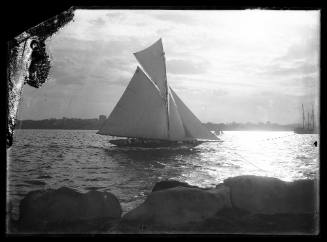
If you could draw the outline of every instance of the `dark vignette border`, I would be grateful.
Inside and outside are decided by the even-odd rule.
[[[234,1],[212,1],[204,0],[196,2],[182,1],[178,2],[169,0],[163,1],[139,1],[135,2],[129,1],[110,1],[88,0],[83,1],[71,0],[72,1],[52,2],[21,2],[11,1],[7,3],[6,9],[11,13],[11,17],[7,18],[3,21],[6,34],[2,57],[4,62],[2,66],[3,81],[1,83],[2,86],[0,90],[4,92],[3,97],[3,103],[9,104],[7,98],[8,92],[6,80],[6,66],[8,62],[7,42],[28,29],[74,6],[79,9],[157,9],[208,10],[232,10],[251,9],[255,8],[277,10],[321,10],[321,14],[320,65],[320,148],[320,183],[320,234],[317,236],[304,236],[304,238],[322,238],[325,230],[325,221],[323,217],[324,207],[323,191],[321,188],[324,184],[324,171],[327,166],[323,163],[326,159],[326,152],[324,148],[326,144],[325,136],[326,112],[326,84],[324,80],[326,79],[326,33],[327,29],[326,22],[326,10],[321,1],[260,1],[243,1],[242,3]],[[243,235],[192,235],[196,240],[199,236],[208,238],[215,237],[232,237],[243,238],[247,237],[256,238],[272,239],[281,236]],[[178,237],[186,235],[137,235],[105,235],[116,237]],[[2,122],[5,132],[7,125],[7,119],[6,106],[0,109],[4,112]],[[3,179],[4,185],[0,187],[3,188],[3,195],[6,191],[6,172],[4,172]],[[4,195],[3,203],[4,207],[3,212],[3,218],[6,218],[6,200]],[[5,235],[6,227],[6,221],[3,219],[2,227]],[[6,163],[2,162],[3,167],[0,171],[6,171]],[[299,236],[286,236],[287,239],[293,238],[298,239]],[[13,237],[13,235],[7,235],[7,237]],[[2,144],[6,145],[6,140]],[[86,234],[82,237],[88,237]],[[5,138],[5,134],[1,137]],[[53,235],[50,237],[58,237]]]

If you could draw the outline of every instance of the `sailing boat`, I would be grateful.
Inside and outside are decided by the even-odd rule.
[[[310,123],[309,112],[307,114],[307,125],[305,128],[305,114],[303,104],[302,105],[302,127],[298,127],[294,129],[294,133],[301,134],[316,134],[317,132],[317,128],[315,128],[314,121],[314,111],[312,106],[312,111],[311,116],[312,124]]]
[[[119,137],[125,137],[125,139],[113,139],[108,142],[117,146],[150,147],[189,146],[193,147],[205,142],[215,142],[219,141],[218,137],[209,131],[182,101],[175,92],[168,84],[167,80],[165,54],[163,50],[162,40],[160,39],[145,50],[133,53],[143,70],[138,66],[135,72],[123,94],[106,121],[97,133],[103,135],[107,135]]]

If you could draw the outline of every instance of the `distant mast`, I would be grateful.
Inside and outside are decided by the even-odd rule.
[[[310,121],[309,118],[309,112],[307,112],[307,116],[308,122],[307,128],[309,129],[310,122],[308,121]]]
[[[312,104],[312,129],[314,129],[314,109]]]

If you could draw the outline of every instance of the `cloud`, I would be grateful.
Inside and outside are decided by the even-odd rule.
[[[281,93],[292,93],[297,96],[309,95],[313,100],[317,92],[316,91],[319,81],[319,37],[318,24],[315,28],[302,26],[299,30],[301,30],[300,34],[298,33],[297,38],[293,41],[288,41],[290,42],[287,47],[277,56],[266,62],[261,64],[260,68],[254,71],[256,76],[261,78],[267,82],[271,82],[275,84],[272,88],[279,91]]]
[[[92,19],[90,22],[90,23],[96,26],[97,27],[98,27],[102,26],[106,24],[106,22],[103,18],[99,17],[100,18]]]
[[[105,15],[109,20],[117,20],[115,21],[119,20],[120,21],[126,19],[126,15],[124,13],[120,12],[110,12]]]
[[[137,62],[136,63],[136,59],[135,62],[119,57],[114,57],[110,58],[110,57],[108,58],[104,58],[101,64],[106,67],[108,67],[111,69],[116,69],[122,71],[130,70],[133,69]]]
[[[211,94],[214,96],[224,96],[228,94],[228,91],[221,89],[213,89],[212,91],[211,89]]]
[[[151,14],[152,17],[160,20],[163,21],[173,22],[174,23],[187,25],[192,24],[197,24],[196,19],[192,18],[192,16],[187,14],[184,14],[183,11],[169,11],[161,10],[163,11],[156,12]]]
[[[61,38],[49,43],[52,60],[51,76],[57,80],[57,85],[86,85],[89,83],[94,83],[109,85],[124,85],[126,80],[131,79],[137,64],[137,62],[132,54],[133,45],[139,43],[132,38],[126,38],[122,41],[110,40],[106,41],[84,40],[66,37]]]
[[[311,62],[302,61],[299,61],[295,62],[291,62],[287,64],[283,62],[279,62],[268,65],[262,70],[258,72],[259,75],[278,76],[284,76],[282,77],[289,76],[302,76],[311,74],[316,73],[318,72],[318,68],[316,64],[312,64]]]
[[[313,64],[318,65],[320,49],[320,45],[319,40],[320,36],[319,29],[319,23],[315,26],[305,27],[301,27],[299,30],[301,31],[296,40],[291,42],[285,52],[278,57],[273,60],[276,62],[288,63],[291,62],[299,62],[303,61],[310,62]]]
[[[72,58],[71,58],[67,56],[64,58],[55,60],[52,64],[49,77],[53,77],[56,81],[56,85],[83,85],[87,76],[87,73],[83,67],[83,64],[78,62]]]
[[[181,59],[170,59],[168,60],[167,61],[167,70],[169,73],[176,74],[184,74],[188,75],[199,74],[204,73],[206,70],[206,66],[204,62],[197,62],[189,60]]]

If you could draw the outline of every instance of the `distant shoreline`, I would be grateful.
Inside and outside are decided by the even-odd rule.
[[[99,129],[77,129],[57,128],[16,128],[16,130],[64,130],[71,131],[78,130],[91,131],[95,130],[96,131]],[[227,132],[233,132],[233,131],[237,132],[241,131],[248,132],[257,132],[261,131],[272,132],[293,132],[293,130],[267,130],[259,129],[255,130],[253,129],[250,129],[246,130],[222,130],[220,131]]]
[[[102,118],[86,119],[69,118],[57,119],[31,120],[17,120],[16,129],[27,129],[60,130],[99,130],[105,121],[106,119],[102,115]],[[299,127],[299,124],[290,124],[284,125],[273,123],[268,122],[264,123],[261,122],[257,123],[249,123],[251,122],[243,123],[238,123],[234,122],[228,123],[213,123],[209,122],[207,123],[203,123],[209,130],[218,132],[221,131],[293,131],[295,127]]]

